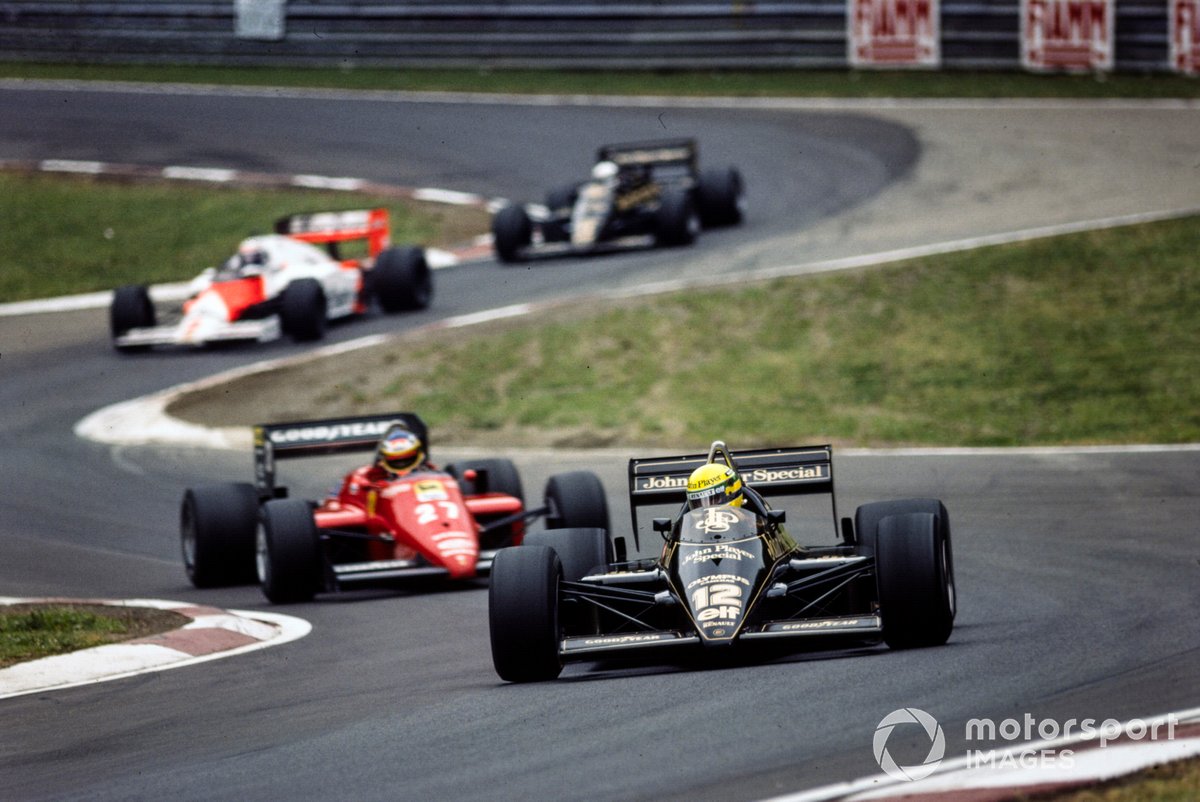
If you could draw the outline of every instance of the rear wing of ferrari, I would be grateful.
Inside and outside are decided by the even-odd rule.
[[[336,246],[336,243],[366,240],[369,256],[373,258],[390,245],[390,217],[386,207],[366,210],[357,210],[290,215],[275,221],[275,233],[285,235],[310,243]]]
[[[685,173],[693,177],[697,173],[698,150],[695,141],[690,139],[677,139],[605,145],[599,148],[597,154],[597,161],[610,161],[622,168],[645,167],[657,173]]]
[[[754,449],[728,452],[743,481],[765,497],[793,497],[825,494],[829,496],[836,531],[837,521],[831,445],[817,445],[788,448]],[[647,507],[657,507],[656,512],[668,511],[672,515],[686,501],[686,485],[691,472],[708,461],[709,454],[693,454],[675,457],[632,459],[629,464],[629,494],[634,530],[639,536],[649,531],[650,516],[646,515]]]
[[[427,456],[429,452],[428,430],[424,422],[414,413],[398,412],[384,415],[366,416],[255,425],[253,431],[255,474],[255,486],[261,498],[270,498],[276,496],[275,465],[277,460],[348,452],[373,450],[382,436],[393,424],[402,423],[422,440]]]

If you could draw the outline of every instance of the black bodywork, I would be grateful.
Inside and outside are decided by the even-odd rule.
[[[948,516],[940,500],[920,499],[863,505],[852,520],[837,518],[831,448],[823,446],[729,452],[718,441],[709,454],[630,460],[629,485],[634,539],[661,537],[664,544],[659,558],[626,561],[624,539],[612,539],[611,561],[572,576],[570,555],[588,535],[559,531],[547,543],[557,556],[522,555],[523,563],[545,558],[561,568],[544,602],[555,609],[540,657],[521,657],[508,650],[510,605],[537,604],[539,599],[497,598],[508,583],[493,584],[493,655],[499,675],[512,681],[553,678],[570,661],[686,653],[713,655],[757,643],[788,649],[886,643],[896,648],[944,643],[952,627],[955,603]],[[688,510],[684,504],[687,476],[697,467],[711,460],[726,460],[744,479],[745,504]],[[814,525],[834,537],[828,546],[799,545],[788,530],[808,531]],[[509,560],[502,549],[495,568],[505,573]],[[834,525],[816,523],[828,512]],[[821,507],[818,517],[798,514]],[[526,643],[525,654],[539,654]]]

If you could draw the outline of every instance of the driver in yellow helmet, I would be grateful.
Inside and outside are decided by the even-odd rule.
[[[713,506],[726,505],[741,507],[744,502],[743,483],[737,472],[727,465],[713,462],[698,467],[689,476],[686,491],[688,509],[696,509]]]

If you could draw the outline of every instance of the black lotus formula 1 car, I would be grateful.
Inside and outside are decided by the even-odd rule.
[[[544,205],[510,205],[502,208],[493,216],[492,231],[498,259],[509,264],[537,256],[580,254],[631,247],[690,245],[702,229],[739,224],[745,215],[745,197],[740,171],[730,168],[699,171],[697,146],[693,140],[669,140],[652,142],[608,145],[599,148],[590,179],[549,193]]]
[[[949,519],[945,504],[932,498],[877,502],[858,506],[853,519],[837,520],[831,447],[821,446],[731,452],[718,440],[707,454],[630,460],[629,489],[635,539],[652,532],[664,539],[661,555],[656,559],[626,560],[624,538],[611,539],[599,528],[571,528],[535,533],[520,546],[500,549],[492,566],[489,613],[493,661],[500,678],[514,683],[557,678],[565,663],[623,657],[654,661],[690,655],[714,656],[761,645],[793,650],[884,643],[895,649],[943,645],[951,634],[957,607]],[[689,509],[684,502],[688,477],[695,468],[719,460],[735,470],[743,481],[745,502]],[[788,533],[789,514],[823,497],[833,512],[833,546],[801,546]],[[793,509],[768,506],[767,498],[789,501]],[[646,514],[655,507],[670,514],[659,517]]]

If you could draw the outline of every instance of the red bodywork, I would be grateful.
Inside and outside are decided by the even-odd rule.
[[[336,494],[326,499],[313,513],[318,529],[360,532],[373,538],[365,541],[365,562],[379,562],[423,560],[431,566],[444,568],[450,579],[468,579],[476,576],[481,547],[481,531],[485,522],[524,512],[521,499],[502,493],[464,495],[457,480],[450,474],[435,470],[420,469],[400,479],[391,478],[373,465],[348,473]],[[506,544],[518,545],[524,537],[524,519],[519,519],[506,528]]]

